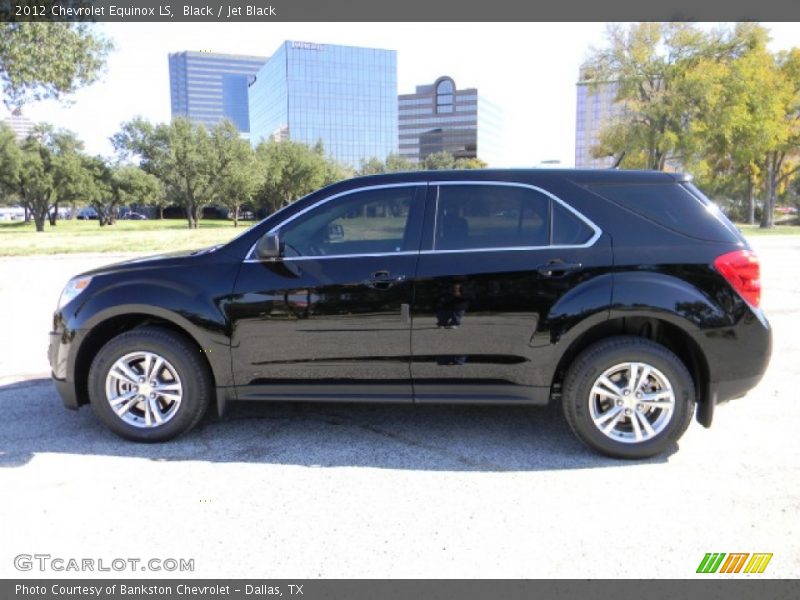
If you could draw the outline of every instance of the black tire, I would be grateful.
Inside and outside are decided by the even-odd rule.
[[[163,442],[174,438],[192,429],[202,418],[206,412],[214,390],[212,378],[207,364],[196,347],[182,335],[161,327],[145,326],[122,333],[105,344],[94,358],[88,376],[88,389],[90,401],[95,413],[106,426],[121,437],[135,442]],[[177,373],[183,388],[182,399],[173,416],[162,424],[143,428],[127,423],[115,413],[107,399],[105,385],[109,371],[116,361],[128,354],[141,351],[154,353],[167,360]]]
[[[647,339],[633,336],[616,336],[593,344],[578,355],[568,369],[563,387],[563,410],[566,420],[577,437],[587,445],[600,453],[616,458],[637,459],[655,456],[665,452],[681,437],[688,427],[694,412],[695,399],[694,382],[687,368],[675,354],[663,346]],[[595,381],[608,369],[625,362],[645,363],[655,368],[668,379],[674,393],[675,401],[671,417],[662,430],[647,440],[627,443],[613,439],[602,432],[592,419],[590,412],[590,395]]]

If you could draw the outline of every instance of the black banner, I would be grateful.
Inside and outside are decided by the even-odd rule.
[[[783,0],[729,0],[723,3],[711,0],[667,0],[663,2],[643,2],[639,0],[561,0],[557,2],[521,2],[517,0],[404,0],[400,2],[377,2],[373,0],[40,0],[0,0],[0,21],[27,21],[194,22],[346,22],[395,21],[470,22],[536,21],[787,21],[800,20],[800,3]]]
[[[54,600],[141,600],[155,598],[162,600],[184,600],[188,598],[199,600],[245,600],[278,598],[309,600],[359,600],[363,598],[386,600],[524,600],[556,598],[576,598],[596,600],[639,600],[643,598],[650,600],[733,600],[759,598],[766,600],[793,600],[800,597],[800,584],[796,581],[759,579],[753,578],[745,580],[603,580],[589,581],[567,580],[275,580],[29,580],[4,580],[0,582],[0,598],[6,600],[27,598],[32,599],[50,598]]]

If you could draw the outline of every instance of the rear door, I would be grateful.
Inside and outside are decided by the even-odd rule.
[[[416,402],[453,401],[543,403],[548,400],[552,367],[544,368],[552,359],[550,331],[554,318],[552,308],[568,291],[611,265],[611,246],[595,244],[601,233],[596,226],[544,190],[532,186],[500,182],[438,182],[429,187],[424,239],[418,267],[412,311],[412,374]]]

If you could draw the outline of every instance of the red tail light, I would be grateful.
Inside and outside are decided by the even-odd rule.
[[[738,250],[720,256],[713,262],[716,268],[742,297],[746,301],[751,305],[757,308],[760,304],[761,287],[760,276],[760,264],[757,256],[752,251],[744,250]]]

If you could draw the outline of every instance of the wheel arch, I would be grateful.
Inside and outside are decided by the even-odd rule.
[[[649,314],[645,311],[623,316],[613,316],[607,320],[590,327],[573,340],[562,355],[555,371],[551,388],[559,392],[567,370],[576,357],[585,349],[596,342],[612,336],[629,335],[645,338],[665,346],[681,360],[690,372],[695,386],[695,395],[698,406],[696,416],[697,420],[706,427],[710,426],[713,415],[713,400],[710,396],[710,378],[708,362],[704,352],[691,334],[691,324],[682,325],[658,315]]]
[[[86,332],[77,349],[71,370],[79,406],[88,403],[88,375],[92,362],[100,349],[109,341],[120,334],[144,326],[157,326],[182,336],[200,353],[205,364],[208,368],[215,386],[218,413],[222,414],[229,392],[234,389],[231,385],[229,347],[225,347],[223,352],[216,344],[209,341],[196,326],[181,316],[147,306],[118,307],[112,311],[97,315],[86,325]]]

